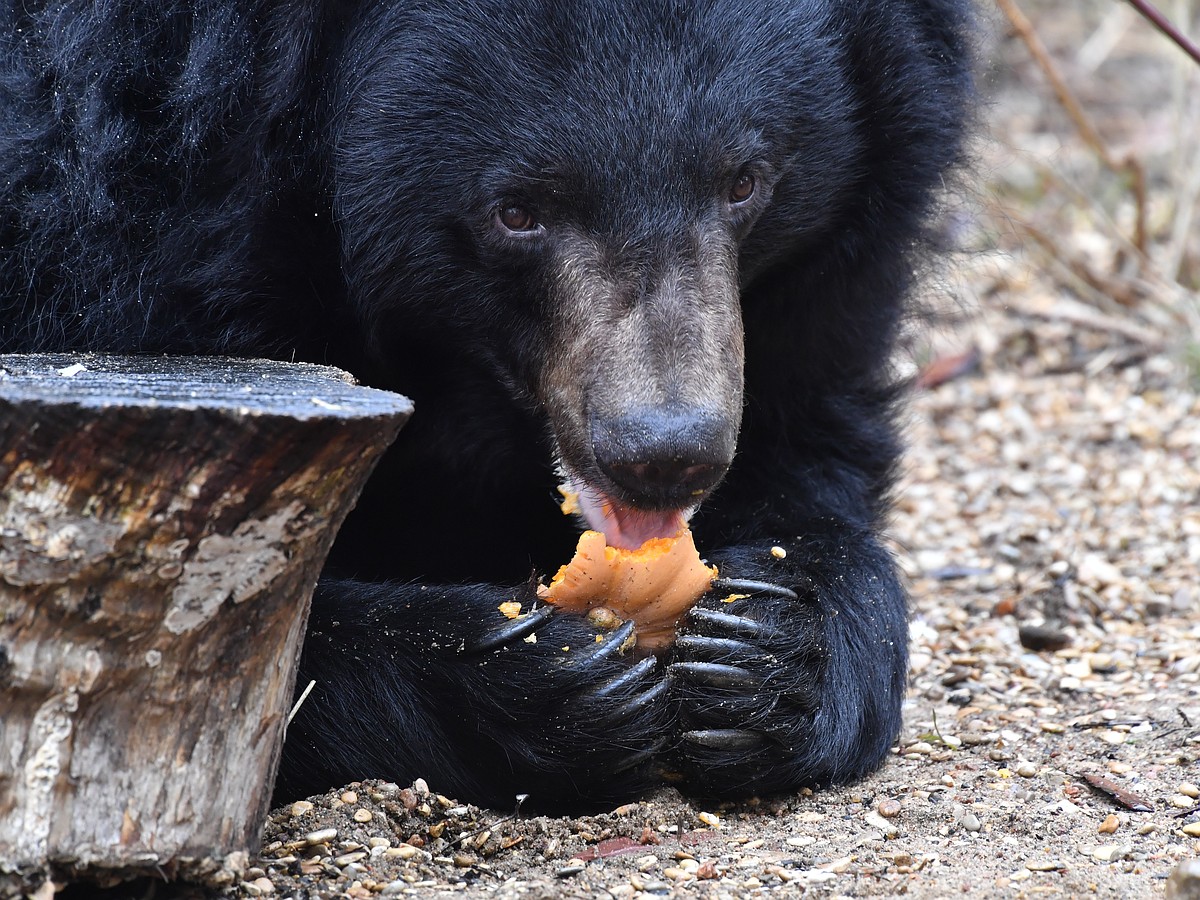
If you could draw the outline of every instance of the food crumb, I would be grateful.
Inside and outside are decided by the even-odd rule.
[[[521,613],[521,603],[516,601],[503,602],[498,606],[498,610],[508,619],[516,619]]]
[[[572,491],[564,485],[559,485],[558,490],[563,497],[563,499],[560,504],[560,509],[564,515],[570,515],[580,511],[578,499],[578,492]]]
[[[771,547],[770,551],[771,555],[777,559],[785,559],[787,552],[785,548],[776,545]]]

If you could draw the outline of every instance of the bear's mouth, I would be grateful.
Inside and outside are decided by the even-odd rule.
[[[631,550],[636,549],[649,539],[674,537],[682,531],[699,504],[682,509],[642,509],[616,500],[597,487],[572,474],[563,467],[563,482],[560,490],[566,498],[563,505],[564,512],[576,514],[583,519],[589,529],[603,533],[608,546]]]

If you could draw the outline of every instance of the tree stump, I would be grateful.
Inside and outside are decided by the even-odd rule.
[[[376,462],[412,409],[405,397],[355,386],[347,374],[319,366],[222,359],[0,355],[0,894],[31,890],[51,877],[114,880],[146,873],[218,883],[235,876],[258,842],[270,801],[312,591],[334,535]]]

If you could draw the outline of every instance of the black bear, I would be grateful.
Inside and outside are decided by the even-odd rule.
[[[965,0],[5,0],[0,40],[0,351],[77,350],[265,356],[333,364],[414,399],[417,412],[343,528],[315,597],[300,682],[316,681],[287,737],[276,796],[284,799],[363,777],[415,778],[467,800],[506,805],[520,792],[547,809],[615,803],[666,777],[700,795],[738,796],[856,778],[878,764],[898,733],[906,675],[906,596],[879,533],[898,450],[889,355],[937,192],[958,156],[970,90]],[[624,654],[629,625],[608,631],[534,601],[534,580],[569,559],[580,527],[555,504],[560,483],[580,492],[585,521],[625,547],[691,522],[700,550],[735,586],[703,597],[668,652],[636,660]],[[497,607],[515,599],[527,614],[511,621]]]

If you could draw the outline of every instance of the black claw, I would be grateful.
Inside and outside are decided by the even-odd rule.
[[[712,582],[712,590],[725,590],[736,593],[757,593],[772,594],[786,599],[799,600],[798,593],[788,588],[767,582],[753,580],[718,578]]]
[[[468,652],[472,654],[486,653],[516,640],[523,639],[543,625],[555,614],[556,608],[550,605],[545,605],[527,614],[519,617],[493,631],[479,642],[469,648]]]
[[[629,643],[634,634],[635,623],[631,619],[613,631],[602,641],[594,644],[585,651],[571,654],[566,660],[570,668],[585,668],[595,663],[621,654],[626,650]]]
[[[690,623],[709,627],[716,630],[748,638],[762,638],[768,634],[768,629],[752,618],[732,615],[718,611],[694,606],[687,616]]]
[[[669,672],[684,677],[693,682],[700,682],[709,687],[740,690],[757,688],[762,680],[742,667],[713,663],[695,662],[682,662],[671,665]]]
[[[761,744],[763,740],[762,736],[757,733],[739,729],[709,729],[684,732],[683,738],[692,743],[711,749],[726,751],[737,751],[753,749]]]
[[[618,764],[606,770],[605,774],[621,773],[650,761],[666,747],[666,739],[661,739],[649,747],[631,754]]]
[[[736,639],[715,637],[704,635],[685,634],[678,638],[675,645],[677,651],[693,657],[700,656],[715,662],[733,660],[740,663],[767,660],[766,655],[757,651],[752,645]]]
[[[665,694],[671,688],[671,681],[665,678],[650,689],[631,698],[627,701],[615,707],[607,714],[602,717],[603,721],[626,718],[651,705]]]
[[[657,665],[656,657],[648,657],[631,666],[616,677],[611,679],[588,693],[588,696],[594,700],[603,700],[621,693],[640,680],[649,676],[655,669]],[[668,683],[664,680],[663,684]]]

